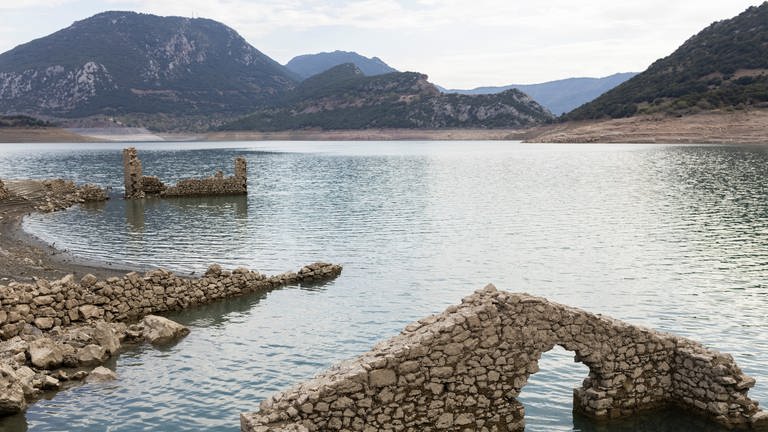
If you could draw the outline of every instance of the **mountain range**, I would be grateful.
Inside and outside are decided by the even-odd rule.
[[[490,94],[499,93],[511,89],[517,89],[527,94],[542,105],[558,116],[570,111],[594,99],[609,90],[638,74],[634,72],[620,73],[601,78],[571,78],[536,84],[513,84],[496,87],[480,87],[468,90],[452,89],[441,89],[444,93],[475,94]]]
[[[130,12],[105,12],[75,23],[68,28],[19,46],[0,55],[0,98],[4,113],[20,113],[69,118],[100,114],[115,115],[129,113],[171,113],[177,115],[201,114],[246,113],[296,85],[296,81],[287,69],[253,47],[232,29],[212,20],[157,16]]]
[[[408,128],[496,128],[525,127],[552,120],[551,113],[523,93],[514,89],[494,95],[472,95],[442,94],[433,84],[429,83],[426,75],[412,72],[396,72],[368,77],[353,63],[339,65],[305,80],[293,90],[284,94],[273,106],[262,108],[250,115],[222,126],[220,130],[254,130],[265,131],[320,128],[327,129]]]
[[[399,72],[377,57],[368,58],[355,52],[340,51],[336,51],[302,55],[292,58],[285,66],[286,68],[297,75],[302,80],[326,71],[341,64],[352,63],[366,76],[373,76],[396,72]]]
[[[592,101],[567,114],[564,119],[573,120],[628,117],[637,114],[652,114],[656,113],[680,115],[723,108],[760,107],[768,106],[768,1],[759,6],[751,7],[737,17],[714,23],[688,40],[670,55],[655,62],[645,71]]]

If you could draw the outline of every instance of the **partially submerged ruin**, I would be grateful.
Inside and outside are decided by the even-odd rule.
[[[407,326],[400,335],[376,345],[372,351],[338,365],[313,379],[271,397],[261,403],[259,412],[240,415],[243,432],[373,431],[464,431],[511,432],[524,430],[524,408],[517,398],[531,375],[539,370],[538,361],[544,353],[559,345],[575,353],[575,360],[584,363],[590,371],[581,388],[574,389],[574,409],[596,419],[606,419],[630,416],[640,411],[673,405],[701,414],[729,428],[767,430],[768,417],[747,394],[756,380],[743,374],[731,356],[708,349],[695,341],[637,326],[528,295],[502,292],[489,285],[441,314],[428,317]]]
[[[247,164],[244,157],[235,158],[233,176],[225,177],[221,171],[210,177],[197,179],[182,179],[176,185],[170,186],[166,185],[157,176],[143,176],[142,165],[138,157],[136,148],[131,147],[123,150],[123,155],[125,194],[125,199],[136,199],[148,196],[170,197],[181,196],[241,195],[247,193]]]

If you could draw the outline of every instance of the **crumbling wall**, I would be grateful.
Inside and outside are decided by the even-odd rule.
[[[182,309],[193,305],[209,303],[221,299],[259,291],[264,291],[288,284],[332,279],[340,274],[341,266],[323,263],[316,263],[304,267],[295,273],[291,272],[268,277],[263,274],[242,268],[232,271],[224,271],[217,265],[211,266],[202,278],[189,279],[180,277],[166,270],[154,270],[143,275],[133,272],[121,278],[115,277],[100,281],[88,274],[77,283],[71,275],[59,280],[50,282],[39,278],[34,284],[12,282],[6,286],[0,284],[0,339],[5,340],[18,335],[28,323],[45,332],[57,326],[65,326],[92,319],[102,319],[108,322],[121,321],[131,321],[150,314]]]
[[[143,183],[142,166],[141,162],[138,158],[136,148],[131,147],[123,150],[124,183],[125,187],[125,198],[129,199],[136,198],[144,198]]]
[[[10,194],[1,178],[0,180],[0,200],[4,200],[10,197]]]
[[[205,178],[180,180],[176,185],[169,186],[164,184],[157,176],[142,176],[141,165],[135,148],[123,149],[124,161],[126,198],[142,198],[146,196],[176,197],[183,196],[239,195],[247,193],[247,163],[244,157],[236,158],[234,164],[234,176],[225,177],[220,170],[213,176]]]
[[[528,295],[500,292],[490,285],[440,314],[423,319],[406,327],[400,335],[377,345],[370,352],[334,367],[313,379],[269,398],[261,403],[259,412],[241,415],[241,429],[245,432],[325,431],[342,430],[371,432],[385,430],[414,431],[524,431],[524,408],[517,398],[532,374],[538,371],[538,359],[557,344],[575,353],[575,359],[589,367],[589,374],[582,387],[574,391],[574,408],[594,418],[616,418],[668,404],[676,404],[703,414],[730,428],[765,428],[766,416],[746,394],[756,381],[744,375],[730,356],[707,349],[694,341],[636,326]]]

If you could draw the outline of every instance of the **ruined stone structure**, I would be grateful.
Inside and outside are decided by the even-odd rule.
[[[144,198],[144,191],[142,182],[143,178],[141,161],[138,158],[136,148],[130,147],[123,150],[124,183],[125,187],[125,199]]]
[[[173,186],[165,185],[157,176],[143,176],[141,162],[138,158],[136,149],[132,147],[123,150],[124,179],[125,183],[125,195],[126,199],[141,198],[148,196],[159,196],[164,197],[185,196],[236,195],[247,193],[247,164],[245,158],[239,157],[235,159],[233,176],[225,177],[220,170],[212,177],[197,179],[183,179]]]
[[[233,271],[222,270],[218,265],[211,266],[202,278],[189,279],[180,277],[166,270],[154,270],[143,275],[133,272],[121,278],[115,277],[100,281],[90,274],[77,283],[71,276],[52,282],[40,279],[34,284],[12,282],[6,286],[0,284],[0,340],[6,340],[19,335],[29,323],[44,332],[58,326],[66,326],[94,319],[101,319],[108,322],[131,321],[150,314],[182,309],[187,307],[254,292],[264,291],[288,284],[326,280],[339,276],[342,266],[323,263],[316,263],[304,267],[296,273],[292,272],[268,277],[260,273],[241,268]]]
[[[0,200],[4,200],[8,198],[9,198],[10,194],[1,178],[0,181]]]
[[[522,431],[524,427],[524,408],[517,398],[532,373],[538,372],[538,359],[557,344],[575,353],[575,359],[585,364],[590,371],[581,388],[574,390],[574,408],[594,418],[614,418],[631,415],[639,411],[671,404],[690,409],[729,427],[761,430],[766,427],[767,417],[746,394],[756,381],[743,374],[731,356],[710,350],[691,340],[639,327],[528,295],[500,292],[490,285],[440,314],[423,319],[406,327],[400,335],[377,345],[370,352],[334,367],[313,379],[263,401],[259,412],[241,415],[241,427],[244,432],[311,431]]]

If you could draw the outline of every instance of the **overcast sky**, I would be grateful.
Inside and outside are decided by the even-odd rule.
[[[668,55],[687,39],[714,21],[730,18],[763,0],[654,0],[632,1],[610,0],[546,0],[528,1],[506,0],[93,0],[0,0],[0,52],[68,26],[73,22],[107,10],[128,10],[164,15],[193,16],[215,19],[233,28],[258,49],[283,64],[295,55],[336,50],[356,51],[367,56],[378,56],[397,69],[428,73],[432,82],[451,88],[471,88],[475,86],[535,83],[576,76],[606,76],[617,72],[642,71],[658,58]]]

